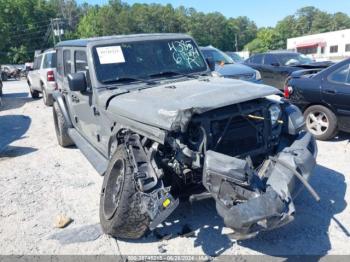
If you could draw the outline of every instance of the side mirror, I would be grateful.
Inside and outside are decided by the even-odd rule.
[[[213,71],[215,71],[215,61],[210,57],[205,59],[207,60],[206,61],[208,65],[210,70]]]
[[[68,74],[67,79],[68,77],[68,81],[69,89],[72,91],[78,91],[82,92],[86,91],[87,87],[87,83],[85,73],[83,72],[77,72],[79,73],[72,74]]]

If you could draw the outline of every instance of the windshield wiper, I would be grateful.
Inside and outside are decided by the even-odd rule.
[[[142,82],[148,84],[155,84],[155,82],[151,80],[141,79],[142,78],[126,77],[121,77],[119,78],[115,78],[107,79],[102,81],[103,84],[123,83],[128,82]]]
[[[149,77],[154,77],[171,76],[177,75],[179,76],[183,76],[191,78],[198,78],[198,76],[182,73],[175,71],[163,71],[165,72],[161,72],[149,75]]]

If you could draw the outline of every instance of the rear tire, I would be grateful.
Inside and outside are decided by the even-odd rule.
[[[335,114],[328,108],[324,106],[320,105],[311,106],[305,110],[304,115],[305,120],[308,131],[314,135],[316,139],[321,140],[328,140],[334,137],[338,133],[337,126],[337,118]]]
[[[61,110],[56,102],[54,102],[53,107],[53,114],[55,129],[56,135],[59,145],[63,147],[67,147],[73,145],[74,145],[74,143],[70,137],[69,138],[68,129],[68,125],[61,111]]]
[[[148,215],[141,213],[141,200],[136,188],[134,177],[133,166],[128,154],[126,146],[123,144],[117,148],[116,152],[111,159],[105,175],[101,192],[100,203],[100,222],[104,232],[114,237],[129,239],[137,239],[142,237],[146,232],[149,226],[150,220]]]
[[[33,99],[38,99],[39,97],[39,92],[37,90],[33,90],[29,81],[28,84],[31,96]]]

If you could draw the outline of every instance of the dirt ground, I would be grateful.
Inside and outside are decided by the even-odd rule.
[[[223,221],[216,213],[214,203],[209,200],[193,204],[181,203],[179,208],[166,221],[162,227],[158,228],[158,234],[151,234],[139,240],[131,241],[123,241],[110,238],[102,233],[99,224],[99,195],[102,179],[79,151],[75,148],[64,149],[58,146],[55,135],[51,108],[45,107],[41,99],[35,100],[30,98],[25,81],[9,81],[4,83],[4,94],[0,111],[0,254],[81,254],[150,255],[162,254],[175,255],[207,255],[212,256],[229,255],[262,254],[284,258],[288,255],[303,254],[310,254],[322,257],[326,254],[350,254],[349,244],[350,236],[350,209],[347,204],[350,200],[350,194],[347,188],[350,183],[350,135],[344,134],[329,142],[318,142],[319,150],[318,165],[310,182],[319,194],[322,200],[317,204],[305,189],[296,201],[296,219],[290,224],[282,228],[260,234],[257,238],[244,241],[233,241],[228,235],[231,231],[223,226]],[[66,215],[75,220],[64,229],[58,229],[53,226],[55,217],[60,214]],[[188,226],[191,230],[195,230],[195,237],[180,237],[184,226]],[[159,240],[160,236],[172,234],[170,240]]]

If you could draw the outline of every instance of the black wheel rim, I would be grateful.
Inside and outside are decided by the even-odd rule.
[[[104,203],[103,207],[104,215],[106,219],[111,219],[114,215],[118,207],[120,198],[124,183],[124,161],[122,160],[117,160],[113,168],[108,177],[108,179],[103,191],[104,197]]]

